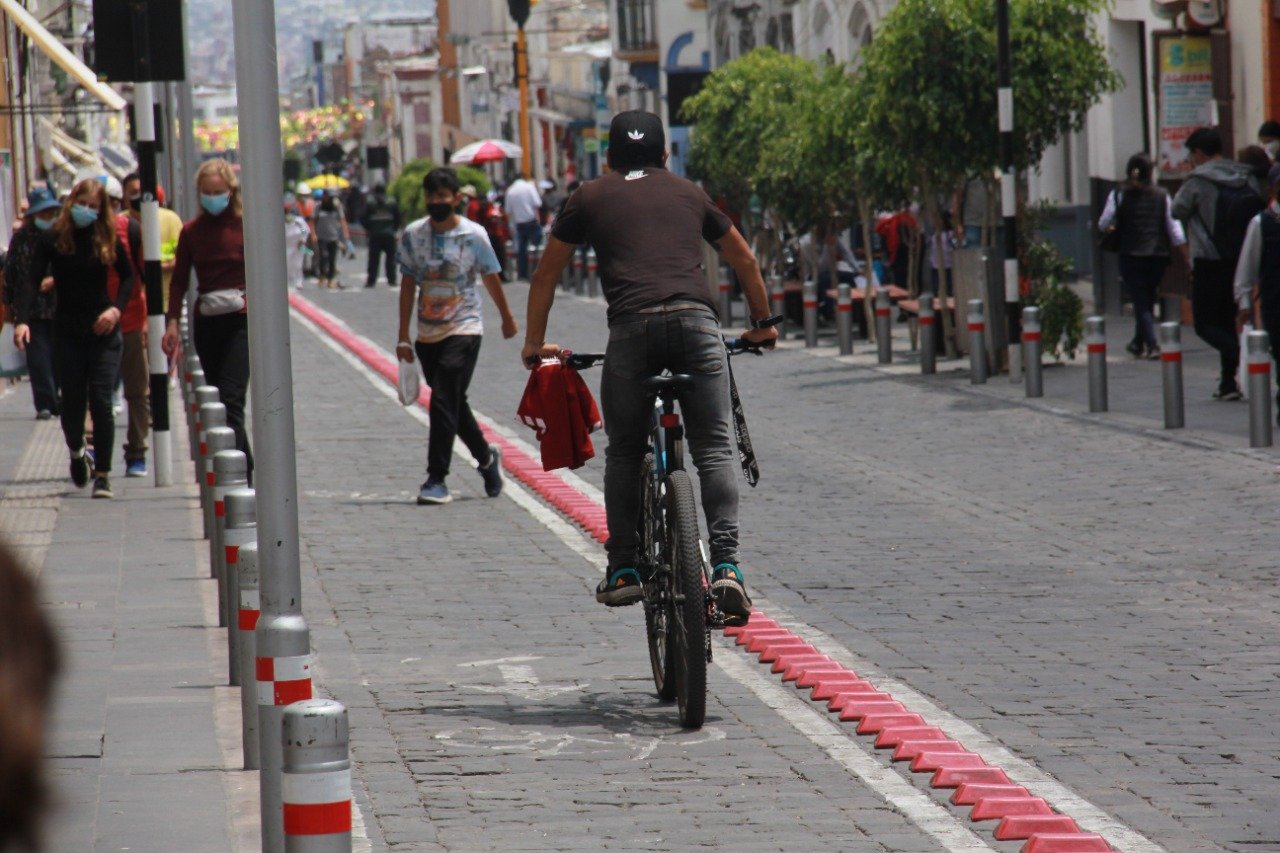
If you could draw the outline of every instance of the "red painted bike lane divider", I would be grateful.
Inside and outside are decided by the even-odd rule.
[[[908,762],[912,773],[930,773],[930,787],[955,790],[949,800],[955,806],[969,808],[971,822],[995,822],[993,837],[999,841],[1024,840],[1020,853],[1096,853],[1114,850],[1102,835],[1083,831],[1070,816],[1056,812],[1050,804],[1013,782],[1001,768],[993,766],[895,699],[847,667],[835,661],[761,611],[754,611],[747,626],[724,629],[746,653],[757,656],[761,663],[771,664],[771,671],[800,690],[809,690],[812,702],[825,703],[841,722],[856,723],[855,734],[872,740],[875,749],[892,750],[892,762]],[[482,425],[488,441],[501,447],[506,471],[602,544],[608,536],[604,507],[556,475],[542,470],[541,463],[514,442]],[[397,360],[348,327],[345,323],[294,292],[288,295],[291,307],[327,334],[394,387],[398,381]],[[430,405],[430,391],[423,387],[416,402],[426,410]]]

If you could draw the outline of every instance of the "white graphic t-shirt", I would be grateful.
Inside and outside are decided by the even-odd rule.
[[[480,287],[482,276],[499,272],[501,268],[482,225],[462,217],[456,226],[445,233],[432,230],[428,217],[407,225],[401,238],[398,257],[402,273],[412,278],[418,285],[418,342],[434,343],[454,335],[479,335],[483,333]]]

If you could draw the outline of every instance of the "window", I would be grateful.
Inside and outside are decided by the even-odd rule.
[[[654,0],[617,0],[618,44],[620,52],[644,52],[657,50],[655,13]]]

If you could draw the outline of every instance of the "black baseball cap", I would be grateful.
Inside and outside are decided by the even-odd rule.
[[[610,125],[608,154],[611,165],[615,168],[622,168],[661,165],[666,148],[665,135],[661,119],[653,113],[632,109],[615,115]]]

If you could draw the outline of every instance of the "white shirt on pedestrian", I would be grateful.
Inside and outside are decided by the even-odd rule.
[[[522,178],[512,183],[507,190],[505,200],[505,208],[513,223],[517,225],[537,220],[541,210],[542,202],[541,196],[533,183]]]

